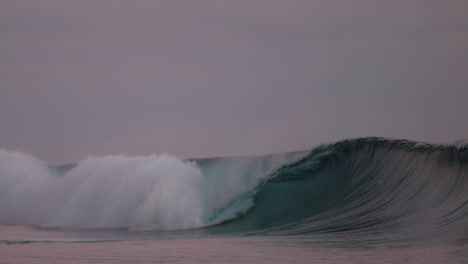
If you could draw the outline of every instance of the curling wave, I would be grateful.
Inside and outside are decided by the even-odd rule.
[[[466,241],[468,234],[468,145],[461,143],[450,145],[437,145],[378,138],[365,138],[343,141],[310,150],[257,157],[181,160],[167,155],[130,157],[123,156],[91,157],[74,165],[52,167],[28,155],[0,150],[0,224],[12,224],[82,228],[177,229],[200,228],[210,233],[231,233],[248,232],[284,235],[297,235],[325,233],[387,234],[426,237],[445,236]]]
[[[419,143],[403,140],[393,140],[378,138],[361,138],[363,139],[341,141],[334,144],[321,146],[315,149],[305,158],[295,163],[283,166],[269,180],[265,182],[257,195],[255,205],[245,217],[218,227],[224,232],[252,231],[259,233],[281,235],[305,235],[331,233],[339,234],[350,233],[361,236],[370,235],[387,239],[428,238],[444,237],[465,242],[468,238],[468,144],[448,145],[436,145]]]

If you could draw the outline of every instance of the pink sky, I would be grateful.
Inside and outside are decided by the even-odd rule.
[[[17,149],[34,154],[55,164],[76,161],[90,154],[98,155],[115,153],[142,154],[166,152],[184,157],[255,154],[308,148],[318,144],[345,138],[368,136],[382,136],[434,142],[446,142],[468,137],[468,74],[468,6],[466,1],[418,1],[410,0],[382,1],[274,1],[270,0],[252,1],[82,1],[33,1],[5,0],[0,2],[0,81],[0,148]]]

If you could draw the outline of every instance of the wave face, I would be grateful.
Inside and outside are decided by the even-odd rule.
[[[91,157],[75,165],[52,167],[28,155],[0,150],[0,224],[9,224],[79,228],[102,228],[157,229],[163,230],[201,228],[209,233],[231,233],[248,232],[281,235],[302,235],[322,233],[350,233],[358,235],[378,235],[385,233],[395,238],[414,237],[448,237],[463,241],[468,241],[468,145],[460,143],[452,145],[436,145],[377,138],[365,138],[343,141],[306,151],[279,154],[257,157],[181,160],[167,155],[130,157],[122,156]]]

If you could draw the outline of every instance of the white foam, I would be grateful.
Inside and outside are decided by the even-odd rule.
[[[452,142],[454,143],[450,143],[447,145],[452,145],[460,149],[468,147],[468,139],[461,139],[459,140]]]
[[[167,155],[90,157],[80,162],[61,178],[45,163],[27,154],[0,150],[0,224],[11,224],[45,226],[77,228],[104,228],[159,229],[163,230],[196,228],[211,224],[207,221],[216,209],[221,208],[237,197],[257,186],[266,176],[283,164],[299,157],[273,157],[262,163],[241,163],[226,167],[222,164],[203,173],[195,163],[186,161]],[[253,205],[239,207],[237,213],[229,212],[230,217],[236,217],[249,208]]]

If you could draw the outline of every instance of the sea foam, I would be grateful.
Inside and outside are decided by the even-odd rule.
[[[196,228],[214,224],[238,217],[253,205],[254,195],[250,195],[239,207],[222,210],[225,215],[219,215],[220,209],[231,204],[233,200],[252,190],[283,164],[299,158],[293,155],[272,156],[259,162],[252,157],[233,162],[216,162],[201,169],[196,162],[184,160],[168,155],[129,156],[117,155],[113,156],[91,157],[81,161],[62,175],[53,167],[29,154],[0,150],[0,224],[10,224],[70,228],[115,228],[168,230]],[[217,220],[212,220],[215,213]]]

